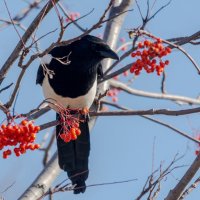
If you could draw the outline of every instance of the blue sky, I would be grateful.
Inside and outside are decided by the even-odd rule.
[[[140,193],[147,177],[152,173],[152,164],[156,170],[162,161],[165,168],[168,165],[177,153],[184,156],[176,165],[190,165],[195,158],[195,144],[180,136],[168,129],[159,125],[146,120],[138,116],[130,116],[128,117],[103,117],[99,118],[91,134],[90,174],[88,179],[87,184],[91,184],[118,181],[136,178],[135,182],[88,188],[86,193],[74,196],[72,192],[54,194],[56,200],[66,199],[85,200],[92,200],[113,199],[117,200],[126,199],[133,199]],[[154,18],[147,26],[147,30],[156,35],[165,39],[174,37],[187,36],[199,31],[199,12],[200,2],[196,0],[189,1],[173,0],[170,5]],[[15,200],[28,187],[43,168],[42,163],[43,153],[39,151],[34,152],[29,152],[19,158],[12,156],[6,160],[0,158],[1,167],[0,176],[0,192],[12,184],[14,185],[6,192],[1,195],[7,200]],[[199,94],[198,86],[200,82],[199,76],[190,61],[181,53],[177,50],[173,50],[173,53],[169,56],[170,64],[166,71],[167,75],[166,86],[167,93],[181,95],[196,98]],[[37,59],[29,68],[23,80],[16,106],[16,111],[18,114],[27,112],[37,106],[43,99],[41,88],[35,85],[35,78],[39,62]],[[94,8],[93,13],[79,22],[83,27],[87,28],[94,24],[101,15],[105,8],[108,1],[104,0],[98,1],[87,0],[83,1],[78,0],[62,1],[68,10],[73,11],[78,11],[82,15],[86,14]],[[135,109],[142,110],[154,108],[157,109],[162,108],[175,109],[190,108],[186,105],[181,106],[166,100],[158,100],[128,95],[129,94],[119,93],[119,104]],[[153,116],[166,122],[193,136],[197,135],[200,129],[199,122],[199,114],[175,117],[165,116]],[[1,40],[0,41],[0,66],[2,66],[14,48],[19,39],[12,26],[4,29],[0,29]],[[142,73],[132,84],[134,88],[152,92],[160,92],[160,86],[161,78],[153,74]],[[188,168],[183,167],[172,172],[162,184],[161,191],[158,199],[163,199],[169,191],[177,182]],[[135,5],[133,5],[134,10],[129,12],[121,32],[120,37],[125,37],[128,42],[127,29],[138,27],[141,23],[141,18]],[[59,27],[59,25],[55,11],[53,9],[42,23],[37,33],[37,37],[39,37],[47,32]],[[17,1],[7,0],[10,12],[14,16],[26,5],[25,1]],[[2,87],[16,80],[19,70],[15,62]],[[187,45],[183,47],[194,57],[198,64],[200,62],[200,48],[196,46]],[[51,42],[55,41],[58,31],[40,40],[40,47],[43,51]],[[40,124],[55,119],[55,113],[52,111],[36,121],[36,124]],[[69,39],[81,33],[77,28],[71,27],[66,32],[64,39]],[[26,28],[37,14],[38,9],[30,13],[30,16],[22,22]],[[0,18],[8,19],[8,15],[2,0],[0,3]],[[0,100],[5,102],[11,93],[9,90],[0,94]],[[191,200],[199,198],[199,189],[198,188],[186,199]],[[47,131],[50,135],[53,130],[49,129],[42,132],[38,135],[37,141],[40,142]],[[66,173],[62,172],[57,179],[54,184],[55,185],[66,178]],[[146,0],[141,0],[139,5],[144,13],[146,9]],[[157,1],[153,12],[168,1]],[[94,35],[103,34],[104,26],[100,29],[91,33]],[[128,58],[123,64],[129,63],[132,58]],[[1,121],[6,117],[0,113]],[[52,153],[56,150],[56,145],[54,145]],[[154,142],[154,155],[152,158],[153,146]],[[20,35],[24,31],[19,30]],[[132,75],[125,80],[126,81],[132,77]]]

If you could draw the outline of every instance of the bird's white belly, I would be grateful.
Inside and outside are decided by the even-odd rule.
[[[59,95],[57,95],[51,87],[49,83],[49,81],[47,75],[46,75],[43,82],[42,86],[44,95],[48,102],[53,102],[48,105],[55,110],[58,111],[56,104],[65,108],[70,107],[68,108],[77,109],[86,108],[90,108],[94,100],[96,94],[97,84],[97,77],[94,83],[92,88],[89,90],[87,94],[75,98],[63,97]],[[68,87],[70,86],[65,86]]]

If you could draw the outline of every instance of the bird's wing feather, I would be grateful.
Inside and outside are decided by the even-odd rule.
[[[98,78],[102,79],[104,74],[103,73],[103,68],[101,63],[99,63],[97,70],[97,72]]]
[[[45,76],[44,75],[44,74],[42,66],[40,65],[37,72],[36,83],[37,84],[43,85],[42,84]]]
[[[49,53],[52,57],[53,58],[59,58],[63,60],[61,61],[65,61],[67,58],[66,54],[67,55],[70,54],[71,46],[72,45],[67,45],[69,46],[61,46],[53,48]],[[42,65],[40,65],[37,72],[36,83],[37,84],[43,85],[42,84],[45,76],[44,75],[44,74]],[[45,63],[44,63],[47,68],[48,68],[48,65],[50,65],[51,61],[47,64]],[[59,65],[59,62],[58,63]]]

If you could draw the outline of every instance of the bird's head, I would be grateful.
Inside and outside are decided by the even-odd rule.
[[[86,50],[84,51],[90,53],[91,55],[96,57],[100,59],[101,60],[105,58],[109,58],[117,60],[119,60],[119,58],[117,54],[101,39],[97,37],[89,35],[86,35],[78,41],[82,47],[82,48]]]

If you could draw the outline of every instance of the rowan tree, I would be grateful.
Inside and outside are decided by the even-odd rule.
[[[198,171],[200,164],[200,141],[198,121],[199,106],[200,102],[198,89],[200,69],[198,52],[200,35],[197,19],[199,2],[165,1],[147,0],[137,1],[129,0],[77,1],[41,0],[21,1],[17,2],[2,0],[0,4],[1,10],[0,24],[1,44],[0,94],[1,126],[0,130],[1,178],[0,188],[2,199],[65,199],[69,198],[88,199],[115,199],[164,199],[168,200],[185,199],[197,199],[199,193],[197,187],[200,181]],[[120,60],[114,62],[108,59],[103,62],[104,76],[99,82],[99,87],[95,102],[89,112],[92,146],[90,158],[90,176],[87,183],[88,188],[85,194],[77,197],[72,195],[73,186],[69,182],[64,172],[60,173],[56,152],[54,126],[58,123],[55,119],[55,112],[49,109],[47,102],[43,98],[40,88],[35,85],[36,73],[42,57],[55,47],[69,44],[88,34],[94,35],[104,39],[120,56]]]

